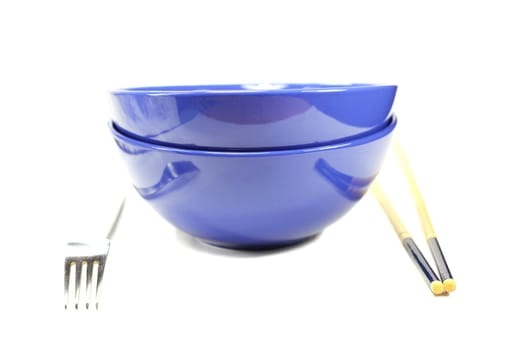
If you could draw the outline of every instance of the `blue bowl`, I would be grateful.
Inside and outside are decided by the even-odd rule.
[[[196,150],[169,147],[133,139],[121,133],[111,124],[111,131],[131,176],[133,185],[141,196],[153,206],[162,216],[179,229],[204,241],[218,246],[240,249],[267,249],[298,243],[319,233],[342,216],[359,201],[378,172],[389,143],[391,134],[396,125],[396,118],[392,117],[384,127],[373,134],[347,142],[318,147],[292,150],[249,152],[227,152]]]
[[[223,85],[148,87],[124,89],[111,92],[116,111],[114,119],[115,125],[120,132],[133,138],[147,142],[162,142],[171,146],[197,149],[234,150],[265,150],[307,147],[317,147],[337,142],[347,141],[352,137],[373,133],[383,128],[391,111],[397,89],[395,85],[354,84],[349,85],[292,84],[288,85]]]

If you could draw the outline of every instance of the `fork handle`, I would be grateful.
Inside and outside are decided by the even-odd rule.
[[[119,223],[125,206],[126,200],[126,198],[123,198],[116,215],[108,232],[106,236],[106,239],[111,240],[113,238]]]

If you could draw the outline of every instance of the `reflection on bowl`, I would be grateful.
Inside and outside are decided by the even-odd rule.
[[[146,199],[153,199],[166,193],[177,190],[177,189],[182,187],[197,176],[199,169],[190,162],[188,161],[182,161],[178,162],[171,162],[166,165],[162,173],[160,178],[156,183],[146,187],[137,187],[136,189],[141,196]]]
[[[377,174],[365,178],[355,177],[337,170],[329,164],[326,160],[321,158],[315,163],[315,169],[324,177],[344,196],[351,200],[356,201],[360,200],[366,192],[369,186]]]

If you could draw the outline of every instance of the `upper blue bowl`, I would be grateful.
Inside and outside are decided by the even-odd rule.
[[[111,93],[116,110],[114,121],[119,132],[146,142],[158,142],[172,146],[197,149],[238,150],[265,150],[320,146],[370,134],[383,128],[390,114],[397,89],[395,85],[356,84],[346,85],[297,84],[280,85],[267,84],[263,85],[221,85],[144,87],[116,90]]]

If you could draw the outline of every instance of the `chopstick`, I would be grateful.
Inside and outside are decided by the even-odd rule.
[[[424,235],[439,273],[445,292],[453,292],[456,288],[456,283],[451,273],[442,250],[439,243],[427,210],[425,202],[417,184],[416,180],[407,157],[398,140],[394,139],[394,149],[401,166],[404,175],[408,182],[414,203],[416,207]]]
[[[441,295],[445,290],[443,284],[421,252],[395,210],[390,201],[385,194],[376,180],[371,186],[371,191],[376,199],[383,209],[397,234],[405,250],[425,280],[428,286],[434,295]]]

